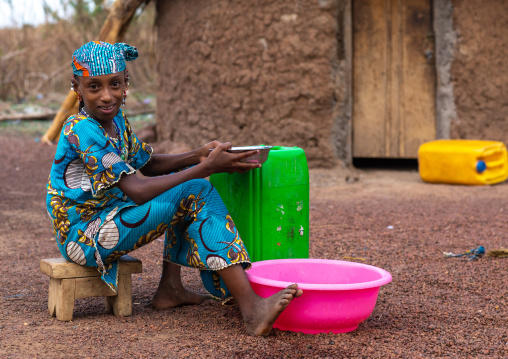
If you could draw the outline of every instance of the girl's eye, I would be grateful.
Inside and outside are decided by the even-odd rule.
[[[98,85],[94,84],[91,84],[89,87],[93,90],[94,90],[98,89]]]
[[[120,86],[120,81],[114,81],[112,84],[113,87],[117,87]]]

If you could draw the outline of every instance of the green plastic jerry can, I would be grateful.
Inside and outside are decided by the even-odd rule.
[[[259,168],[242,174],[238,173],[229,174],[223,173],[210,176],[210,181],[218,191],[226,206],[237,228],[252,261],[257,261],[273,259],[304,258],[309,258],[309,173],[305,153],[302,148],[294,147],[275,146],[270,150],[266,162]]]

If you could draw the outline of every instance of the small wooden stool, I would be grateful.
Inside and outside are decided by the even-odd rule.
[[[56,317],[59,321],[71,321],[73,317],[74,299],[105,296],[106,312],[112,312],[117,316],[128,316],[132,314],[131,273],[142,273],[142,262],[135,258],[125,255],[120,258],[120,262],[118,276],[118,292],[116,293],[101,279],[100,274],[96,268],[78,265],[67,261],[63,258],[43,259],[40,262],[40,270],[50,277],[48,304],[49,315]]]

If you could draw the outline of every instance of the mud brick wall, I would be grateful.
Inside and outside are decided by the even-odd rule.
[[[235,146],[264,144],[269,145],[297,146],[304,149],[310,166],[331,166],[337,163],[341,150],[346,147],[347,124],[342,125],[333,118],[346,118],[340,114],[345,100],[345,91],[341,80],[344,76],[344,50],[340,48],[342,32],[341,21],[343,2],[332,0],[298,1],[276,0],[266,1],[218,0],[159,0],[157,4],[158,20],[157,70],[160,77],[157,101],[157,131],[160,139],[180,142],[193,148],[214,139],[232,142]]]
[[[451,138],[497,140],[508,144],[508,48],[507,44],[508,34],[508,0],[453,0],[453,23],[457,36],[457,40],[451,69],[457,117],[451,121],[450,132]]]

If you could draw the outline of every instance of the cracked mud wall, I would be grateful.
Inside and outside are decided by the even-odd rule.
[[[344,51],[336,46],[342,46],[342,24],[336,18],[342,16],[345,2],[336,0],[294,1],[277,0],[265,1],[178,0],[166,1],[159,0],[157,4],[158,16],[158,59],[159,89],[157,97],[157,131],[160,139],[182,143],[191,148],[201,145],[213,139],[232,142],[235,146],[260,144],[296,146],[304,148],[310,167],[330,167],[339,163],[338,158],[345,157],[348,132],[346,74]]]
[[[231,142],[235,145],[263,144],[304,147],[310,167],[329,167],[342,163],[349,163],[351,158],[351,70],[350,17],[349,0],[286,1],[278,0],[247,2],[236,0],[177,0],[167,1],[159,0],[157,4],[158,14],[158,60],[159,88],[157,102],[157,128],[160,139],[174,142],[179,149],[196,147],[212,139]],[[434,24],[436,40],[437,102],[436,122],[437,138],[469,138],[508,141],[508,133],[504,127],[508,111],[508,73],[506,40],[508,36],[508,2],[501,0],[434,0]]]
[[[452,0],[453,8],[453,22],[457,37],[451,70],[454,92],[456,111],[456,118],[451,120],[450,129],[450,137],[457,139],[477,139],[502,141],[508,145],[508,131],[506,126],[508,117],[508,50],[507,42],[508,38],[508,0]]]

